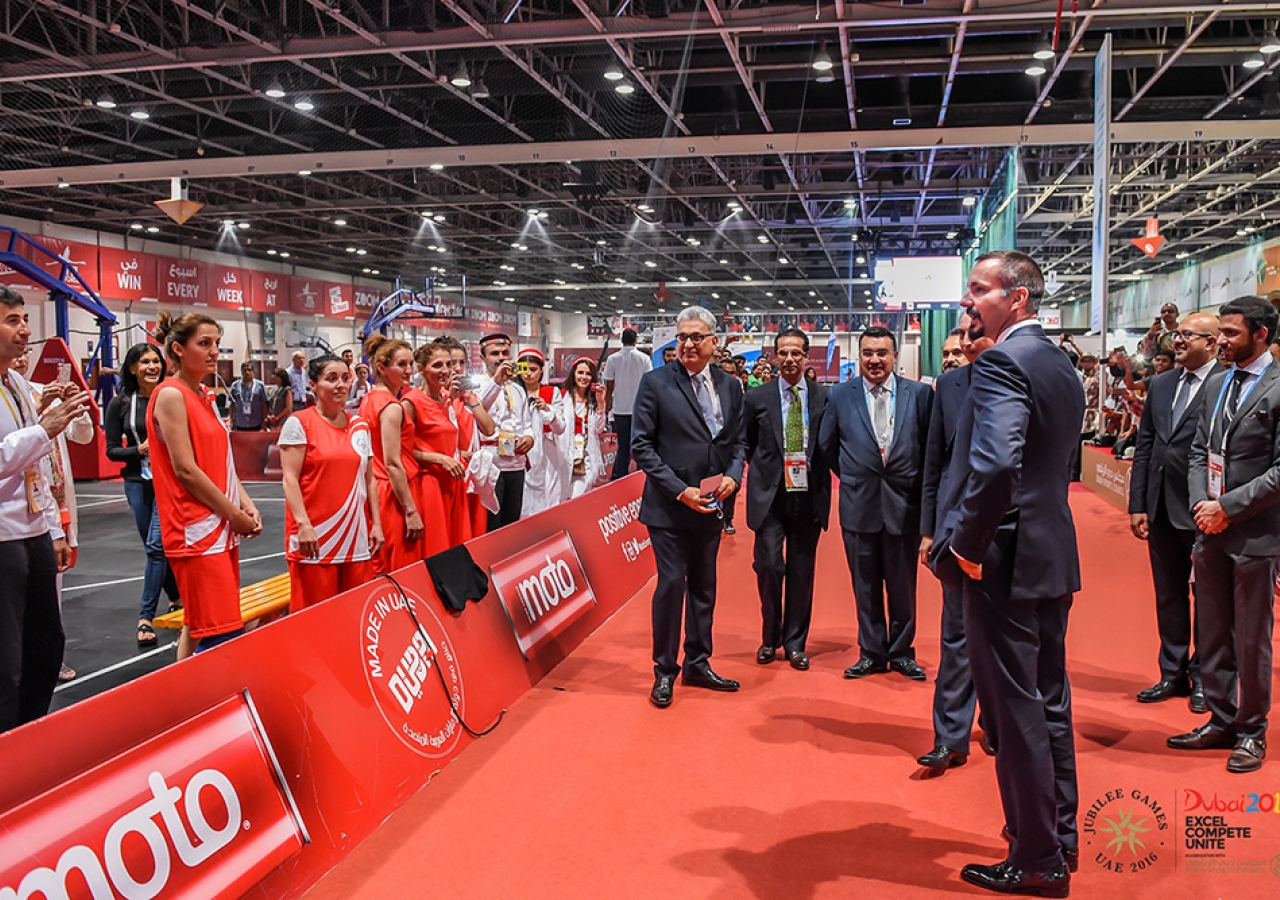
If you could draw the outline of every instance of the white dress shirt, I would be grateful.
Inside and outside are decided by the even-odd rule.
[[[615,415],[632,415],[634,403],[640,380],[644,374],[652,370],[652,362],[649,356],[639,351],[633,346],[628,346],[607,358],[604,369],[603,381],[613,382],[612,411]]]
[[[26,380],[15,372],[8,371],[0,384],[0,541],[22,540],[47,534],[56,539],[64,537],[57,506],[52,497],[41,462],[53,449],[53,443],[39,422]],[[41,474],[33,489],[39,511],[31,512],[28,496],[26,474],[32,467]]]

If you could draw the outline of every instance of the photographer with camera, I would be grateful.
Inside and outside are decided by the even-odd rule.
[[[487,375],[481,382],[478,393],[482,404],[492,416],[497,426],[497,433],[492,438],[481,438],[481,445],[496,451],[499,475],[495,491],[499,508],[498,512],[488,514],[488,527],[490,531],[518,521],[521,517],[529,452],[534,446],[534,425],[523,381],[516,374],[516,368],[510,360],[511,338],[504,333],[492,333],[481,338],[480,344]]]

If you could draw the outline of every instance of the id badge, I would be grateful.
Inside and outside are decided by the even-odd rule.
[[[251,416],[253,407],[251,401],[242,402],[242,415],[245,419]]]
[[[29,513],[34,515],[40,512],[42,508],[39,490],[42,477],[38,465],[31,465],[24,470],[24,477]]]
[[[581,434],[574,434],[574,459],[583,459],[585,452],[585,435]]]
[[[498,443],[499,453],[500,457],[515,457],[516,434],[506,431],[500,431]]]
[[[784,455],[784,476],[786,491],[791,492],[802,492],[808,490],[808,463],[805,453],[789,453]]]
[[[1225,464],[1224,454],[1210,451],[1208,455],[1208,495],[1210,499],[1217,500],[1221,495],[1223,491]]]
[[[143,456],[140,461],[141,476],[143,480],[148,481],[154,480],[153,479],[151,464],[148,456]]]

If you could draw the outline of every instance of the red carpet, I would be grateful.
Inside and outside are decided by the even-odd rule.
[[[823,536],[808,673],[792,671],[784,662],[758,667],[759,614],[751,564],[752,537],[746,529],[722,544],[714,667],[744,685],[736,696],[677,687],[674,705],[664,712],[650,708],[649,592],[642,593],[511,710],[497,732],[473,745],[308,894],[309,898],[447,897],[452,898],[694,898],[778,900],[873,896],[989,895],[960,881],[959,867],[969,861],[994,862],[1004,857],[993,761],[974,745],[969,764],[926,779],[913,759],[932,747],[931,687],[889,674],[849,683],[840,674],[856,657],[854,606],[837,529]],[[1127,517],[1082,488],[1072,494],[1085,566],[1083,591],[1076,599],[1069,640],[1081,789],[1081,824],[1096,800],[1095,835],[1082,833],[1082,865],[1072,884],[1073,897],[1207,898],[1273,895],[1280,886],[1280,760],[1246,777],[1225,773],[1226,751],[1180,755],[1164,748],[1165,737],[1200,724],[1181,701],[1146,707],[1131,698],[1157,676],[1154,606],[1145,547],[1128,533]],[[940,592],[932,577],[922,571],[917,653],[931,677],[936,669]],[[1205,825],[1235,829],[1217,850],[1186,850],[1186,816],[1219,816]],[[1198,795],[1231,811],[1186,810]],[[1115,845],[1107,820],[1138,842]],[[1260,794],[1261,813],[1247,813],[1248,794]]]

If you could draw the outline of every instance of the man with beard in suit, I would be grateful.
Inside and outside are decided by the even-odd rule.
[[[1081,581],[1076,536],[1068,499],[1071,455],[1085,407],[1083,389],[1066,355],[1047,339],[1035,315],[1045,292],[1042,272],[1033,259],[1014,250],[981,254],[971,271],[962,305],[972,317],[971,337],[995,337],[997,343],[972,364],[971,384],[957,431],[944,494],[939,495],[938,510],[944,510],[930,558],[936,575],[961,587],[970,666],[980,706],[997,745],[996,769],[1009,843],[1008,858],[994,865],[969,864],[962,868],[962,880],[995,892],[1067,897],[1071,870],[1078,863],[1077,788],[1065,643],[1069,607]]]
[[[1215,358],[1219,328],[1217,318],[1206,313],[1191,313],[1174,332],[1174,353],[1178,367],[1155,377],[1150,384],[1137,435],[1129,491],[1130,528],[1139,539],[1147,541],[1156,597],[1156,613],[1160,642],[1160,681],[1137,693],[1138,702],[1157,703],[1175,697],[1188,697],[1192,713],[1207,713],[1197,657],[1192,651],[1192,552],[1198,531],[1191,513],[1186,475],[1190,450],[1205,397],[1203,387],[1209,377],[1222,369]]]

